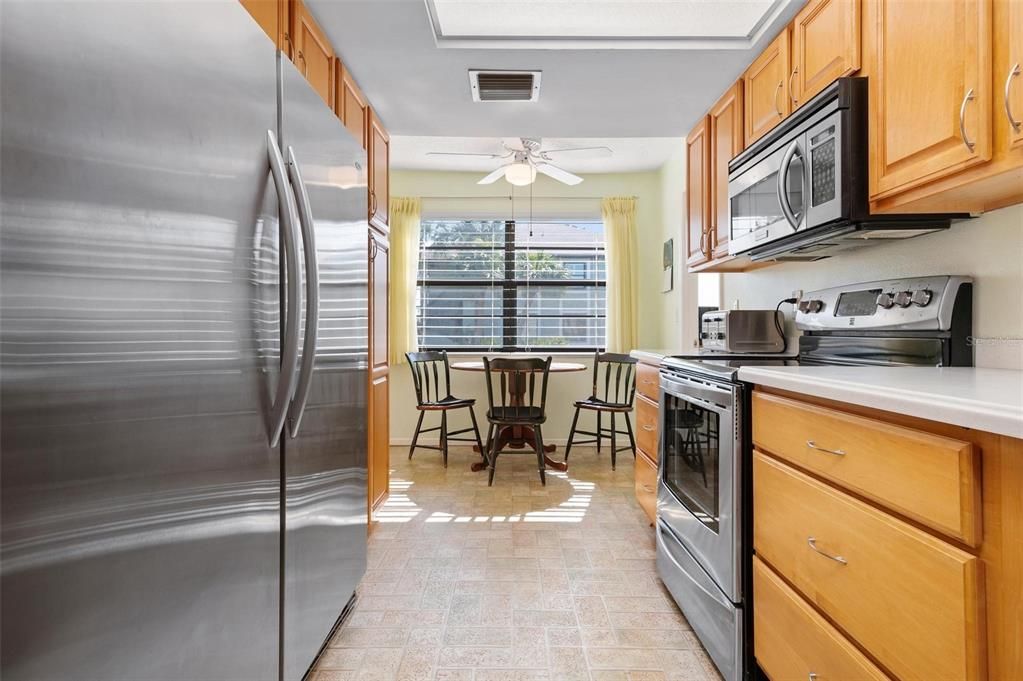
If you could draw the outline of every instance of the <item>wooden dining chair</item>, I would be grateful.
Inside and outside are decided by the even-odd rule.
[[[444,467],[448,465],[448,442],[475,442],[482,453],[484,449],[474,412],[475,399],[454,397],[451,392],[450,370],[446,351],[425,351],[405,354],[410,365],[419,415],[409,454],[411,460],[416,447],[442,451]],[[471,419],[472,427],[448,432],[447,415],[449,411],[467,409]],[[419,434],[440,431],[438,446],[418,444]],[[435,427],[422,429],[424,418],[427,412],[440,412],[440,425]],[[469,432],[474,432],[474,438],[455,437]]]
[[[489,425],[487,441],[487,457],[489,469],[488,487],[493,485],[496,462],[504,443],[501,435],[507,428],[521,428],[531,430],[541,484],[546,485],[542,426],[546,420],[546,402],[549,373],[552,359],[549,355],[546,359],[534,358],[506,358],[484,359],[489,407],[487,414]],[[539,389],[537,391],[537,374],[540,374]]]
[[[575,412],[564,457],[567,462],[573,444],[596,444],[599,454],[603,438],[609,438],[611,447],[611,468],[615,471],[617,452],[631,449],[634,459],[636,454],[635,440],[629,414],[633,411],[636,388],[636,359],[626,354],[606,353],[595,353],[591,396],[574,403]],[[596,411],[597,428],[595,432],[576,428],[581,410]],[[615,437],[620,434],[627,434],[630,445],[619,448]],[[626,432],[617,431],[616,417],[619,413],[624,416]],[[610,430],[602,425],[602,417],[606,412],[610,417]],[[575,441],[576,434],[588,435],[595,439]]]

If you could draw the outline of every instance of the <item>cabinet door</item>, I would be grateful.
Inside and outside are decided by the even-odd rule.
[[[370,228],[369,233],[369,280],[368,284],[369,324],[369,407],[368,463],[369,487],[368,492],[370,507],[374,508],[386,497],[388,490],[389,456],[389,369],[388,358],[389,342],[388,304],[389,296],[389,244],[386,237]]]
[[[690,133],[686,140],[687,168],[686,214],[687,220],[687,265],[691,267],[707,261],[709,252],[708,239],[710,199],[709,195],[710,153],[708,136],[709,130],[709,117],[705,116]]]
[[[335,112],[354,137],[361,142],[363,149],[368,149],[368,127],[369,109],[367,101],[349,71],[338,59],[335,65],[336,84],[335,89]]]
[[[728,241],[730,230],[730,218],[728,188],[728,163],[743,150],[743,101],[742,80],[736,82],[714,106],[709,113],[710,127],[710,218],[709,223],[710,247],[713,259],[728,257]]]
[[[1008,149],[1023,148],[1023,0],[996,0],[996,10],[999,14],[995,22],[995,92],[1001,96],[1002,111],[995,114],[995,126],[1002,126],[1008,134]]]
[[[792,72],[790,84],[790,95],[794,110],[811,98],[839,77],[848,76],[860,69],[860,0],[811,0],[798,14],[792,23]]]
[[[282,49],[286,39],[287,15],[287,0],[240,0],[241,5],[246,9],[274,42],[277,47]]]
[[[369,392],[369,440],[367,473],[368,471],[368,501],[371,512],[385,500],[389,491],[389,374],[385,373],[370,380]]]
[[[871,199],[885,197],[982,163],[991,157],[991,0],[930,0],[926,2],[878,0],[869,53],[872,61],[870,75]]]
[[[369,148],[368,153],[370,166],[369,170],[370,214],[370,221],[386,231],[389,223],[389,136],[376,115],[371,108],[369,119]]]
[[[335,57],[333,48],[315,19],[302,2],[296,0],[293,6],[293,19],[295,47],[294,61],[302,73],[329,106],[333,106],[334,67]]]
[[[743,75],[743,90],[745,106],[745,145],[748,146],[773,128],[790,113],[790,100],[787,88],[787,82],[790,74],[789,41],[788,29],[784,29],[778,36],[754,61]]]

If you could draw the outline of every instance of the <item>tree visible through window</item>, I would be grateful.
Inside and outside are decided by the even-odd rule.
[[[421,226],[417,312],[419,345],[426,349],[473,350],[593,350],[605,346],[605,291],[606,277],[603,224],[598,220],[592,221],[527,223],[510,220],[424,220]]]

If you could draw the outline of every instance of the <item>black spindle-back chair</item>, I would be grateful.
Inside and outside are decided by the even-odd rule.
[[[410,366],[417,402],[417,409],[420,413],[409,453],[410,460],[416,447],[441,451],[443,456],[443,464],[448,467],[448,442],[475,442],[483,453],[484,449],[474,412],[475,399],[454,397],[451,392],[450,370],[446,351],[424,351],[405,354]],[[468,409],[472,426],[458,430],[448,431],[447,412],[459,409]],[[422,429],[423,420],[427,411],[439,411],[441,415],[440,426]],[[418,440],[421,433],[431,432],[440,430],[438,446],[419,445]],[[474,432],[474,438],[453,437],[469,432]]]
[[[573,444],[596,444],[599,454],[604,437],[610,439],[612,471],[616,468],[617,452],[631,449],[634,459],[636,452],[635,439],[629,414],[633,409],[636,390],[636,359],[625,354],[607,353],[595,353],[594,360],[592,391],[590,396],[574,403],[576,409],[565,452],[566,462]],[[596,412],[597,431],[587,431],[576,428],[581,409]],[[629,445],[619,448],[615,437],[620,434],[628,434]],[[616,414],[624,415],[626,432],[617,431]],[[603,413],[610,413],[611,429],[603,427],[602,418]],[[575,440],[576,434],[589,435],[595,439],[580,441]]]
[[[504,442],[501,436],[508,428],[522,428],[524,437],[531,431],[534,446],[537,456],[539,476],[542,484],[546,485],[542,427],[546,420],[546,404],[549,373],[552,357],[544,358],[484,358],[489,408],[487,414],[489,425],[487,444],[489,471],[488,486],[493,484],[496,461]],[[538,387],[537,373],[540,375]]]

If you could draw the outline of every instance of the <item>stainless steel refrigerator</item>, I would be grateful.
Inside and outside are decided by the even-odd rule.
[[[366,561],[366,409],[367,309],[365,152],[236,0],[206,0],[201,3],[4,0],[0,25],[0,464],[2,529],[0,553],[0,675],[7,681],[37,679],[185,681],[301,679],[350,601]]]

